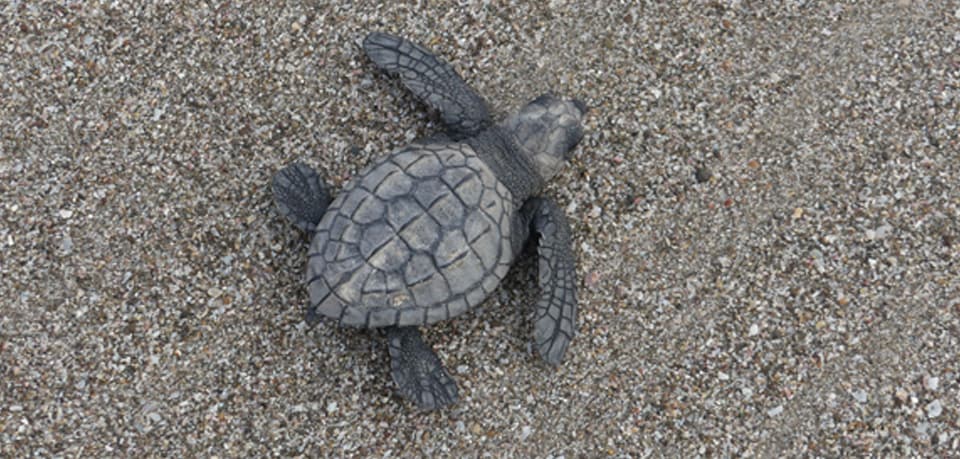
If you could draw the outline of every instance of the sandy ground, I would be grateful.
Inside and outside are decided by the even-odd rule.
[[[960,134],[960,4],[952,1],[823,2],[792,1],[626,2],[629,6],[558,1],[515,6],[477,2],[387,6],[214,1],[210,6],[128,2],[13,2],[0,7],[0,456],[467,456],[514,457],[877,456],[948,455],[960,450]],[[535,289],[534,263],[523,261],[485,306],[425,332],[459,383],[462,401],[451,409],[424,415],[393,394],[384,342],[377,333],[303,323],[305,238],[274,212],[268,183],[275,170],[296,159],[312,164],[336,188],[372,159],[438,128],[434,117],[363,57],[357,43],[369,29],[397,32],[428,45],[451,62],[501,115],[547,90],[584,99],[594,108],[574,161],[545,191],[562,203],[572,221],[580,276],[580,329],[562,367],[550,370],[530,351],[529,320]]]

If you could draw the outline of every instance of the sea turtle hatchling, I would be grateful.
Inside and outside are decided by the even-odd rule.
[[[567,220],[561,208],[551,200],[535,196],[562,166],[583,135],[581,123],[587,107],[577,99],[567,100],[543,94],[500,123],[493,123],[485,102],[447,63],[416,43],[384,33],[370,33],[361,45],[369,58],[380,68],[399,77],[403,84],[426,105],[438,111],[447,132],[412,143],[369,165],[350,180],[334,200],[317,173],[301,163],[290,164],[274,175],[273,188],[278,211],[313,237],[308,254],[306,281],[309,294],[308,322],[314,324],[323,316],[341,325],[385,329],[393,377],[400,394],[428,411],[457,401],[458,388],[430,346],[423,342],[418,327],[454,317],[481,303],[496,289],[532,234],[537,233],[539,298],[535,305],[534,342],[539,355],[551,365],[559,364],[574,334],[577,309],[575,267]]]

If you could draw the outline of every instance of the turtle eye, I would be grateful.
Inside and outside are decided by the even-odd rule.
[[[582,139],[584,134],[583,130],[581,126],[577,125],[570,131],[567,140],[568,144],[564,152],[564,159],[569,160],[572,158],[575,148],[579,143]]]

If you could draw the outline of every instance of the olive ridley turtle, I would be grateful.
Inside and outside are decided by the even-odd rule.
[[[438,111],[447,132],[408,145],[371,164],[350,180],[334,200],[319,175],[303,163],[292,163],[276,173],[272,184],[278,210],[300,229],[312,234],[306,273],[310,302],[306,320],[312,325],[325,316],[341,325],[385,329],[393,377],[400,395],[429,411],[457,401],[457,386],[429,345],[423,342],[418,327],[454,317],[481,303],[496,289],[531,236],[537,241],[539,294],[533,324],[534,344],[540,356],[551,365],[558,365],[574,335],[577,310],[575,262],[566,215],[554,201],[537,196],[546,181],[557,173],[583,135],[582,120],[587,107],[577,99],[565,100],[550,94],[542,95],[499,123],[494,123],[484,100],[462,80],[451,66],[418,44],[384,33],[370,33],[363,42],[363,50],[378,67],[395,76],[422,102]]]

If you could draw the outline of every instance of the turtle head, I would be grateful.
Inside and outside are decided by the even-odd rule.
[[[576,99],[564,100],[548,93],[538,97],[526,105],[517,113],[507,118],[501,126],[505,131],[510,133],[520,148],[533,162],[543,180],[549,180],[560,170],[566,160],[570,159],[573,150],[583,136],[582,120],[587,110],[586,104]]]

